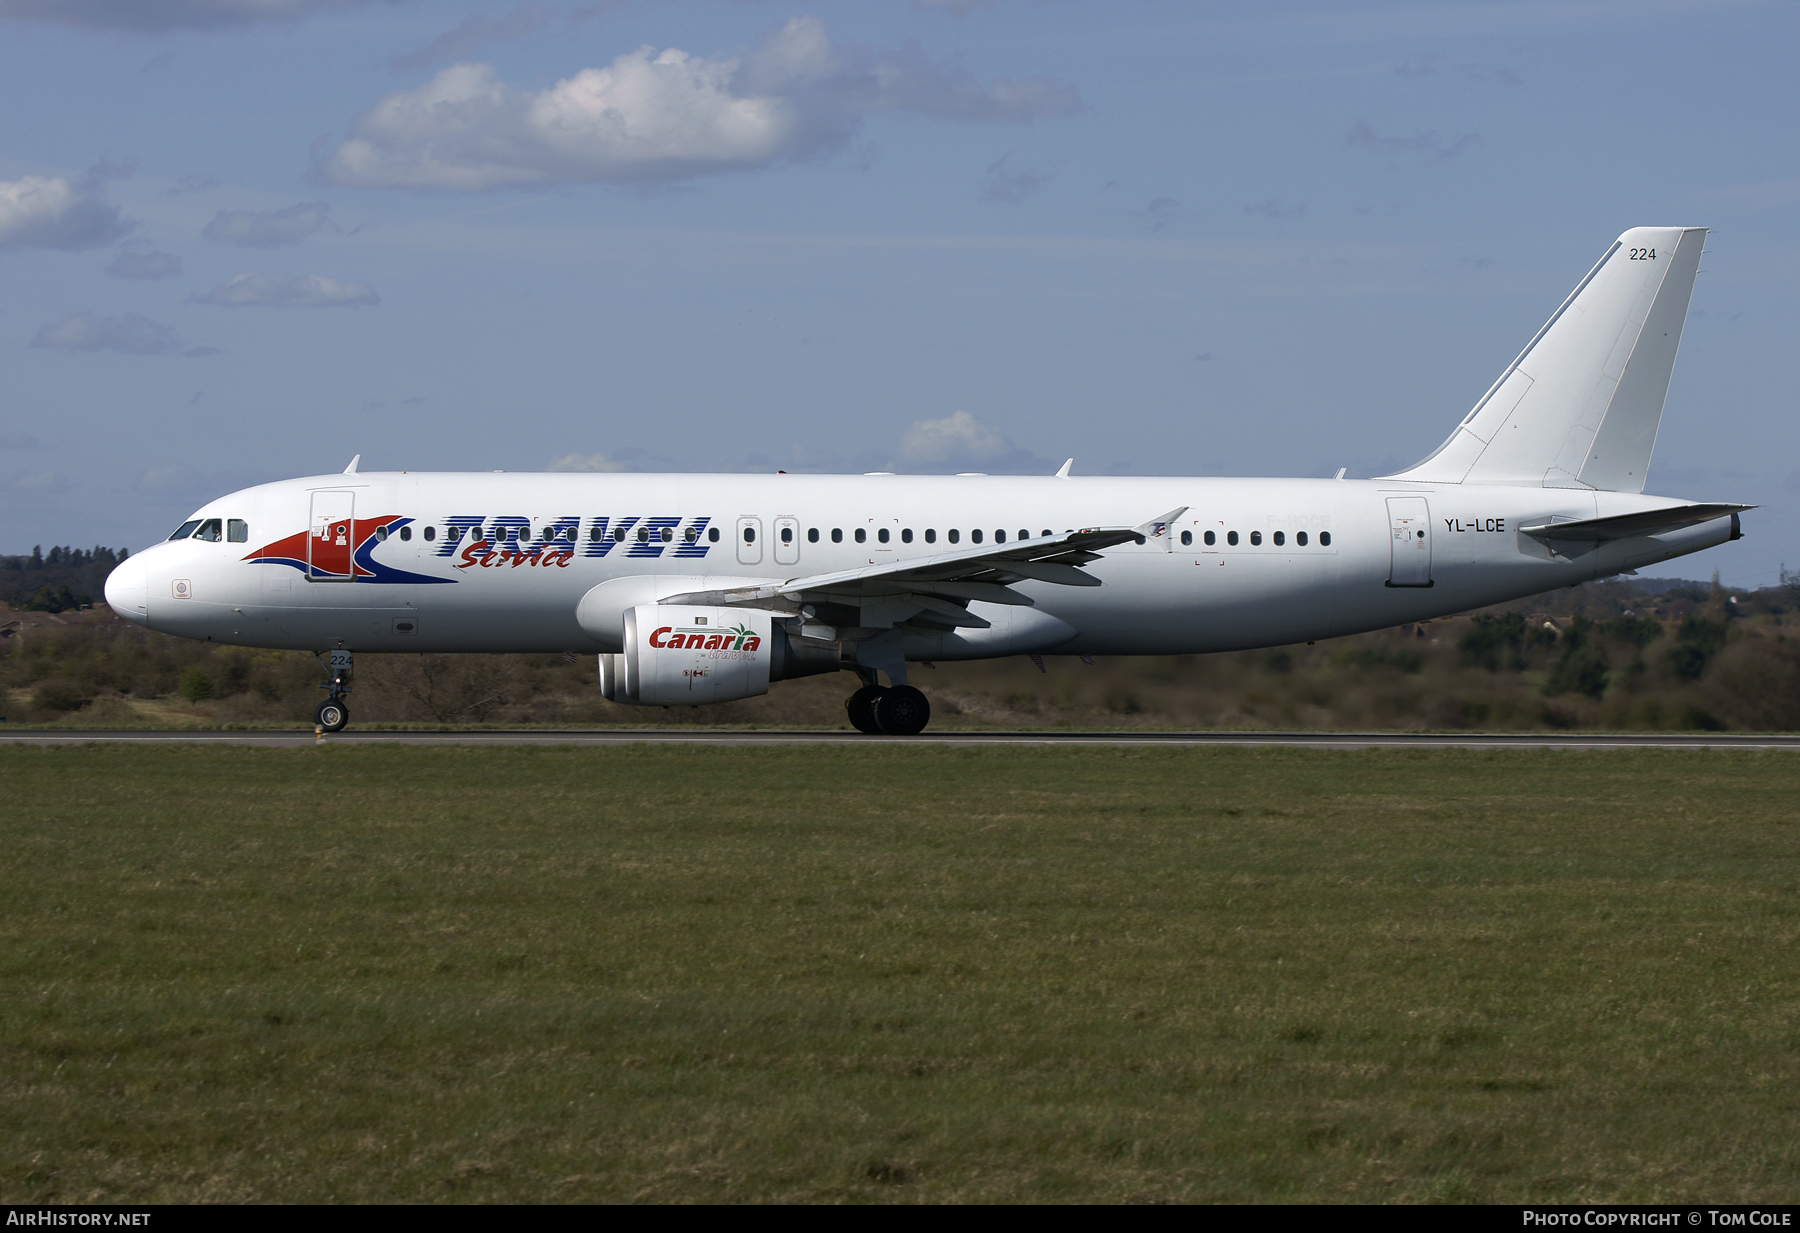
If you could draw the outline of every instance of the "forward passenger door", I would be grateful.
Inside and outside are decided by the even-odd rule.
[[[312,492],[310,530],[308,537],[308,580],[316,582],[350,582],[353,577],[352,555],[354,548],[354,492],[339,490],[321,490]]]

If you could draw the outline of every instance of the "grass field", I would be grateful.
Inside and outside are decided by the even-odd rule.
[[[1784,754],[884,748],[0,749],[1,1202],[251,1201],[1792,1201],[1800,1187],[1799,760]]]

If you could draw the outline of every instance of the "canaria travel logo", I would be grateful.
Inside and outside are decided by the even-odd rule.
[[[740,624],[729,628],[705,628],[703,617],[693,625],[678,628],[672,625],[659,627],[650,634],[647,641],[650,647],[660,650],[683,650],[712,652],[714,658],[752,658],[762,645],[762,638],[755,631]]]

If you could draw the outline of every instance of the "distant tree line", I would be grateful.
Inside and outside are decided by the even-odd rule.
[[[0,555],[0,604],[25,611],[64,612],[102,600],[105,580],[110,571],[129,556],[128,550],[98,546],[87,550],[66,546],[52,546],[47,553],[37,545],[29,555]]]

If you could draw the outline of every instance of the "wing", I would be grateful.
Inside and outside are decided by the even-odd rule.
[[[1188,508],[1182,507],[1135,527],[1089,528],[988,546],[981,546],[830,573],[797,577],[781,582],[682,594],[659,601],[665,604],[680,603],[753,607],[806,618],[834,629],[839,638],[904,624],[926,629],[988,628],[991,622],[967,610],[971,601],[1033,607],[1033,600],[1012,586],[1026,580],[1073,586],[1099,586],[1102,581],[1079,567],[1098,559],[1104,549],[1128,542],[1160,539],[1167,550],[1171,524]]]

